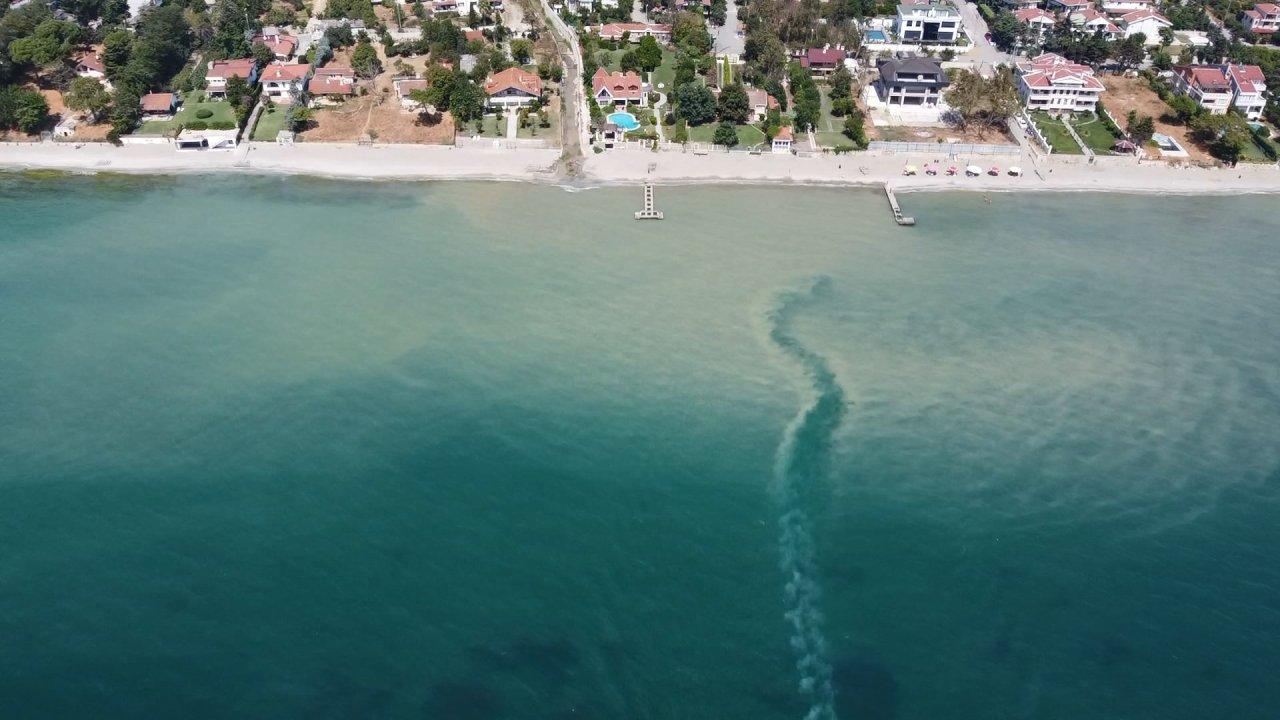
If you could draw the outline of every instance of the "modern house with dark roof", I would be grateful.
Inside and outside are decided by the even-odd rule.
[[[880,60],[877,64],[878,77],[874,85],[879,100],[890,106],[912,106],[935,107],[940,104],[943,90],[949,85],[949,80],[939,61],[930,57],[912,56],[904,58]]]
[[[954,44],[962,34],[962,23],[959,11],[949,3],[931,2],[922,4],[914,3],[900,4],[897,9],[897,33],[900,41],[906,43],[937,44]]]

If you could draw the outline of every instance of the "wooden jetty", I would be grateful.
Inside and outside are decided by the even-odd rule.
[[[912,217],[904,216],[891,186],[889,183],[885,183],[884,190],[893,214],[896,223],[901,226],[911,226],[915,225],[915,219]]]
[[[644,185],[644,209],[633,214],[636,220],[649,219],[661,220],[665,217],[662,212],[654,209],[653,186],[650,182]]]

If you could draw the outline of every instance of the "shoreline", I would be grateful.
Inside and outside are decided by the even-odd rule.
[[[477,147],[311,143],[285,147],[270,143],[247,143],[229,152],[178,152],[167,144],[118,146],[94,143],[0,143],[0,171],[57,171],[73,174],[177,175],[219,173],[304,176],[351,181],[412,182],[454,180],[489,182],[532,182],[577,189],[651,183],[670,186],[715,185],[770,185],[877,189],[888,183],[898,192],[1106,192],[1131,194],[1220,195],[1280,193],[1280,169],[1275,165],[1242,165],[1235,168],[1205,168],[1171,165],[1158,161],[1137,162],[1134,158],[1098,158],[1091,164],[1080,156],[1065,157],[1011,156],[964,158],[866,152],[812,157],[738,153],[698,153],[618,149],[585,158],[582,175],[570,177],[561,171],[560,149],[497,149]],[[932,162],[945,165],[1022,166],[1024,176],[901,176],[905,164],[923,165]]]

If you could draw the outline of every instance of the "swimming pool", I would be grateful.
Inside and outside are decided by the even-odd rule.
[[[866,41],[869,43],[887,43],[888,39],[887,35],[883,30],[877,29],[870,29],[866,31]]]
[[[634,115],[628,112],[616,112],[607,116],[607,120],[621,129],[625,131],[631,131],[639,128],[640,124]]]

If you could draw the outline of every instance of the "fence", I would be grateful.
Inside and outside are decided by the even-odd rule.
[[[1052,146],[1042,133],[1031,117],[1023,110],[1021,117],[1023,126],[1039,144],[1046,154],[1052,154],[1053,150]]]
[[[558,144],[546,139],[528,138],[513,138],[515,139],[460,135],[455,138],[455,146],[463,148],[512,149],[550,149],[557,148]]]
[[[871,141],[868,147],[868,151],[911,154],[933,154],[944,153],[948,156],[969,155],[991,156],[1004,155],[1021,156],[1021,149],[1018,145],[966,143],[939,143],[899,141]]]

